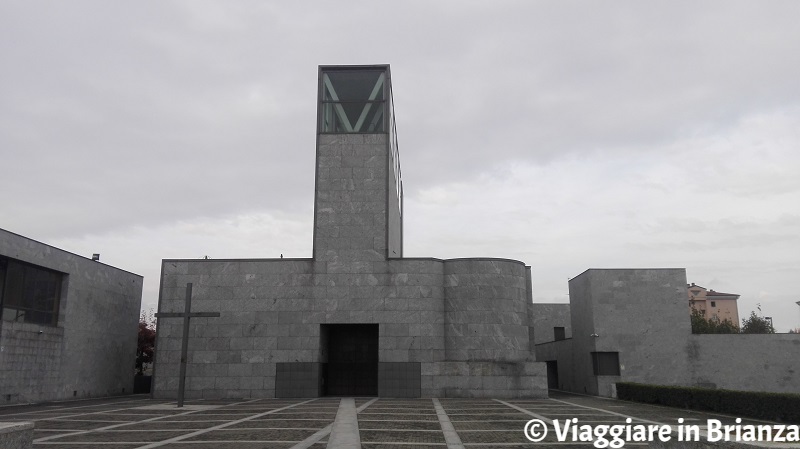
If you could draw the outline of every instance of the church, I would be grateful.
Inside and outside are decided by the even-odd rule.
[[[547,396],[546,364],[534,361],[530,267],[517,260],[490,258],[407,258],[403,256],[403,192],[388,64],[364,66],[321,66],[319,70],[312,258],[260,259],[166,259],[162,261],[157,346],[152,394],[156,398],[175,398],[179,392],[182,344],[189,344],[185,362],[185,398],[253,398],[343,396],[415,397],[477,397],[510,398]],[[188,296],[195,317],[175,319],[186,308]]]

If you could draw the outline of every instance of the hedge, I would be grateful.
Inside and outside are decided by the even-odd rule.
[[[741,417],[745,417],[791,423],[800,423],[800,394],[755,392],[689,387],[652,385],[624,382],[617,382],[616,387],[618,399],[705,411],[711,411]]]

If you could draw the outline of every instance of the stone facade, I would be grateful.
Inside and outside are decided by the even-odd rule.
[[[192,318],[186,397],[318,397],[322,364],[326,362],[320,331],[323,324],[374,323],[379,325],[379,391],[382,396],[468,397],[472,396],[517,397],[546,395],[544,366],[533,362],[528,339],[525,266],[517,261],[498,259],[396,259],[357,264],[357,271],[327,270],[331,263],[304,259],[269,259],[261,260],[164,260],[159,312],[183,311],[185,283],[193,283],[193,311],[220,312],[220,318]],[[156,397],[174,397],[177,393],[182,321],[172,319],[159,322],[158,343],[154,390]],[[282,372],[287,383],[281,386]]]
[[[8,320],[0,320],[0,403],[21,403],[74,398],[94,397],[132,393],[134,367],[136,354],[138,321],[142,292],[142,277],[53,247],[0,229],[0,256],[58,272],[63,274],[57,322],[55,326]]]
[[[220,313],[219,317],[192,319],[186,397],[314,397],[325,393],[334,377],[330,374],[338,348],[328,341],[328,333],[355,324],[377,326],[375,352],[364,370],[374,369],[378,387],[373,394],[392,397],[467,397],[474,396],[515,397],[546,396],[544,364],[534,363],[529,340],[530,270],[521,262],[503,259],[466,259],[402,258],[402,193],[396,139],[393,133],[319,133],[317,143],[313,257],[308,259],[216,260],[163,260],[159,312],[182,312],[185,285],[192,282],[194,290],[193,310]],[[177,396],[182,322],[175,319],[159,320],[154,385],[154,397],[167,398]],[[388,67],[368,68],[373,74],[384,69],[386,82],[389,87]],[[386,106],[370,102],[361,118],[373,107]],[[339,120],[344,121],[347,110],[339,108]],[[385,113],[392,125],[391,109]],[[381,127],[393,132],[394,126]]]

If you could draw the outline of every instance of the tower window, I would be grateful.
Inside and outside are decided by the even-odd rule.
[[[386,129],[386,99],[387,69],[357,67],[351,68],[334,67],[321,69],[320,84],[320,114],[319,133],[383,133]]]

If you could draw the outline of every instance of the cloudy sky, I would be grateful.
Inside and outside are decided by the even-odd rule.
[[[686,267],[689,281],[715,290],[740,294],[740,316],[760,306],[782,332],[800,323],[800,135],[800,2],[726,2],[416,1],[323,2],[211,1],[5,1],[0,4],[0,227],[85,256],[100,252],[101,261],[145,276],[143,308],[155,307],[161,258],[311,257],[317,65],[391,63],[405,192],[405,255],[447,258],[485,256],[519,259],[532,267],[535,302],[567,302],[567,280],[590,268]]]

